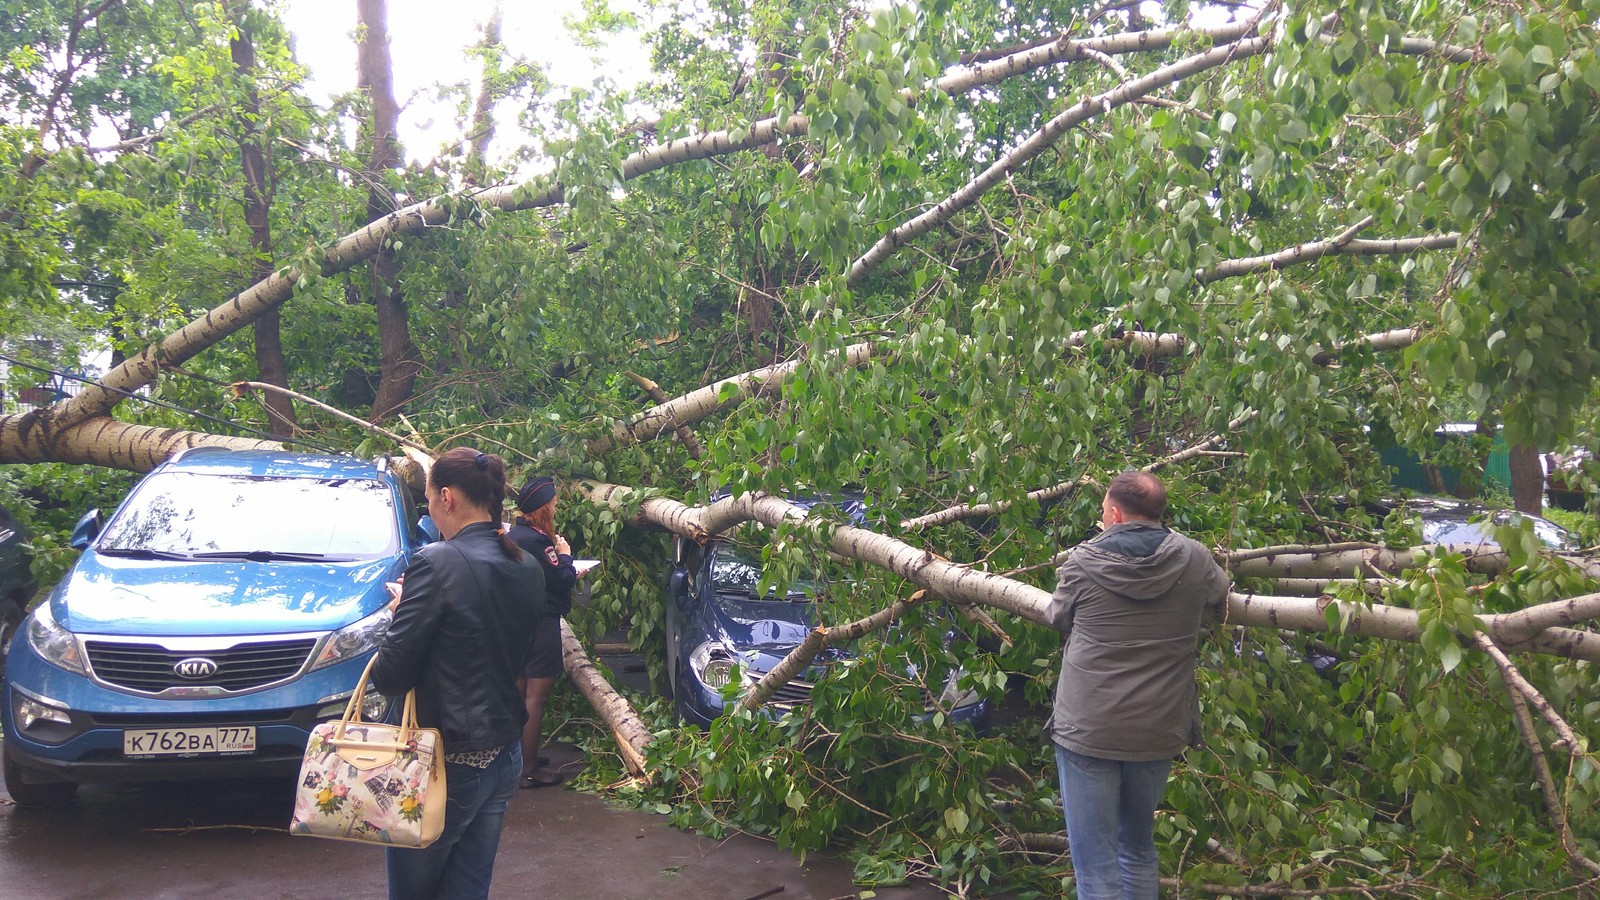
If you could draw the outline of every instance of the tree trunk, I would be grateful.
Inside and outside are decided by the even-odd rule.
[[[468,148],[464,167],[463,182],[470,186],[481,185],[487,172],[487,152],[494,134],[493,108],[495,99],[495,81],[500,72],[497,53],[501,48],[502,13],[500,2],[496,0],[484,28],[482,47],[485,53],[479,90],[476,97],[466,142]]]
[[[987,605],[1049,628],[1051,592],[1035,586],[950,561],[896,539],[854,526],[831,527],[830,551],[878,566],[947,600]],[[1229,625],[1315,632],[1336,632],[1419,643],[1422,631],[1417,610],[1376,603],[1367,605],[1317,598],[1284,597],[1230,592],[1221,617]],[[1479,615],[1484,632],[1501,646],[1600,663],[1600,634],[1567,627],[1600,618],[1600,592],[1540,604],[1515,613]],[[754,493],[723,499],[704,507],[691,507],[659,496],[640,503],[628,521],[660,527],[700,543],[740,522],[754,520],[773,527],[785,522],[805,522],[806,512],[781,498]],[[620,512],[632,507],[633,488],[584,480],[577,483],[579,492],[590,501]],[[1396,565],[1402,551],[1374,550],[1352,559],[1341,557],[1339,565],[1321,566],[1320,577],[1347,577],[1346,572]],[[1276,571],[1285,561],[1264,557],[1240,565],[1257,564],[1268,570],[1260,574],[1305,577],[1306,570]]]
[[[259,97],[254,82],[256,61],[251,32],[245,20],[248,10],[244,4],[230,3],[229,13],[235,25],[235,33],[230,42],[231,57],[245,90],[242,114],[237,117],[241,155],[245,178],[245,220],[250,232],[253,254],[250,269],[253,283],[265,279],[272,270],[272,248],[270,232],[271,182],[259,124],[261,120]],[[283,355],[279,310],[273,309],[264,313],[254,324],[256,360],[260,381],[288,388],[287,366]],[[281,394],[271,393],[265,399],[271,434],[286,439],[293,436],[297,425],[291,400]]]
[[[1510,448],[1509,463],[1514,507],[1520,512],[1538,516],[1543,510],[1544,474],[1537,448],[1525,445],[1517,445]]]
[[[566,621],[560,622],[565,672],[575,687],[611,730],[625,765],[636,777],[647,774],[644,755],[653,737],[625,698],[616,691],[600,674]]]
[[[358,88],[368,94],[371,112],[370,127],[363,133],[367,140],[367,162],[364,172],[369,188],[367,220],[375,223],[397,209],[395,198],[385,181],[387,173],[401,165],[401,152],[397,134],[399,109],[393,91],[393,72],[387,28],[387,0],[357,0],[357,11],[361,34],[358,50]],[[391,246],[386,243],[375,253],[371,273],[372,300],[376,311],[380,353],[379,382],[368,420],[379,422],[410,400],[421,365],[417,350],[410,337],[403,292],[400,283],[398,261]]]

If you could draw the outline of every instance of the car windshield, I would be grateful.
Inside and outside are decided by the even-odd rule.
[[[1497,513],[1488,520],[1473,521],[1454,518],[1434,519],[1424,518],[1422,528],[1424,542],[1444,544],[1476,544],[1486,542],[1495,543],[1494,529],[1510,521],[1510,513]],[[1577,540],[1565,529],[1542,518],[1524,517],[1531,521],[1535,536],[1544,548],[1557,550],[1576,549]]]
[[[107,527],[96,546],[96,551],[151,558],[166,554],[268,559],[341,560],[372,558],[391,553],[399,541],[392,493],[383,482],[371,479],[316,479],[167,472],[146,478]]]
[[[711,578],[714,591],[743,594],[753,598],[776,600],[809,600],[824,592],[827,586],[849,580],[842,567],[830,561],[822,571],[802,570],[788,586],[787,591],[770,591],[763,595],[756,594],[763,570],[760,549],[729,542],[716,542],[711,549]]]

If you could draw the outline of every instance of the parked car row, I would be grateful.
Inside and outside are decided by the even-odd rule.
[[[178,454],[143,477],[108,519],[90,510],[72,536],[83,555],[43,602],[24,615],[34,591],[23,528],[5,509],[0,510],[0,722],[4,730],[3,777],[11,796],[22,805],[49,805],[68,798],[78,783],[295,773],[312,726],[339,714],[390,621],[385,584],[403,572],[411,554],[439,534],[414,506],[410,490],[384,462],[323,455],[199,448]],[[849,577],[826,566],[800,572],[783,585],[765,579],[757,527],[697,543],[674,540],[665,607],[668,681],[681,720],[704,727],[726,712],[732,696],[773,669],[827,616],[826,603],[852,588]],[[1400,505],[1420,518],[1424,542],[1489,544],[1509,513],[1446,498],[1423,497],[1377,505],[1371,511],[1385,515]],[[989,701],[962,686],[960,668],[926,690],[924,713],[985,730],[991,713]],[[830,647],[765,705],[771,716],[806,706],[818,680],[857,650],[850,646]],[[862,523],[866,504],[853,496],[792,500],[808,510],[826,503],[847,521]],[[1538,539],[1552,549],[1576,549],[1574,537],[1553,522],[1531,516]],[[382,717],[387,700],[370,693],[368,716]],[[964,640],[953,620],[946,641]]]

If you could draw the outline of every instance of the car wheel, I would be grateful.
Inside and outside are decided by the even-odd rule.
[[[22,605],[16,598],[0,598],[0,680],[3,680],[4,673],[11,642],[20,627],[23,617]]]
[[[41,809],[59,807],[71,801],[76,792],[76,784],[63,782],[31,784],[24,779],[21,766],[16,763],[9,752],[0,753],[0,774],[3,778],[5,788],[19,808],[36,808]]]

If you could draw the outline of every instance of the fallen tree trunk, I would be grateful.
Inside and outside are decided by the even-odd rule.
[[[650,732],[646,729],[629,702],[611,686],[599,672],[564,618],[560,623],[565,672],[574,686],[607,725],[617,743],[620,755],[628,771],[638,777],[648,776],[645,753],[652,739]]]
[[[754,493],[724,499],[700,508],[658,497],[637,502],[634,488],[582,480],[575,491],[595,503],[608,506],[631,517],[633,523],[661,528],[701,543],[740,522],[755,520],[773,527],[787,521],[828,536],[829,550],[883,568],[946,600],[981,604],[1011,613],[1049,628],[1050,591],[944,560],[932,553],[866,529],[822,522],[807,523],[805,511],[777,497]],[[1340,633],[1419,643],[1421,632],[1417,610],[1380,604],[1347,603],[1326,598],[1305,598],[1231,592],[1222,619],[1225,624],[1310,632]],[[1590,594],[1539,605],[1516,613],[1479,616],[1483,629],[1499,646],[1600,663],[1600,633],[1566,627],[1600,617],[1600,594]]]

